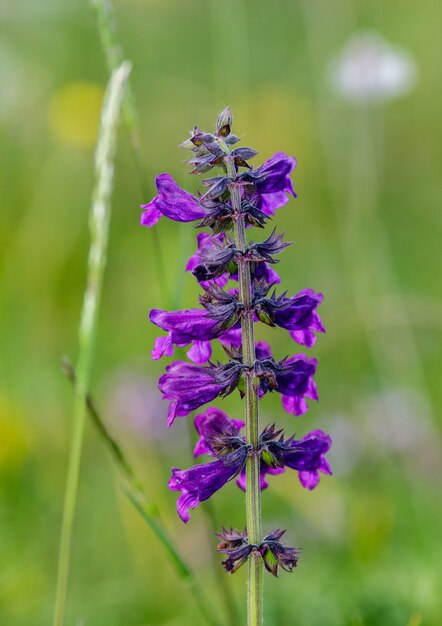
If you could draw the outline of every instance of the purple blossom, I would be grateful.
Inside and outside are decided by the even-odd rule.
[[[166,367],[166,373],[160,377],[158,387],[163,394],[163,398],[170,401],[166,425],[171,426],[177,416],[184,416],[193,410],[211,401],[220,395],[228,395],[236,388],[243,366],[234,362],[230,362],[225,365],[212,365],[200,367],[181,361],[176,361]]]
[[[190,518],[189,509],[194,509],[199,503],[204,501],[211,497],[214,493],[220,489],[240,472],[246,461],[248,450],[247,445],[243,445],[233,452],[224,455],[221,459],[208,463],[195,466],[187,470],[181,470],[177,468],[172,468],[172,476],[169,481],[168,486],[173,491],[180,491],[181,494],[177,501],[177,510],[179,515],[183,522],[187,523]]]
[[[144,210],[141,216],[141,225],[150,227],[157,223],[162,215],[175,221],[184,222],[188,222],[202,219],[207,214],[195,197],[178,186],[178,185],[169,174],[162,174],[156,177],[156,184],[159,194],[147,204],[141,206]]]
[[[236,440],[240,438],[240,429],[246,425],[243,421],[233,419],[231,420],[225,412],[215,407],[208,407],[205,412],[196,416],[194,422],[199,438],[194,450],[194,457],[204,454],[208,454],[215,457],[219,448],[215,442],[221,438],[227,441]]]
[[[290,444],[291,450],[283,452],[285,466],[298,471],[299,478],[302,486],[310,490],[314,489],[319,482],[319,472],[329,475],[332,475],[331,467],[325,455],[331,447],[332,442],[331,437],[320,430],[314,430],[307,434],[303,439],[298,442],[292,440]]]
[[[254,172],[256,180],[256,191],[260,194],[275,194],[281,192],[286,192],[296,197],[290,176],[296,165],[296,158],[287,156],[284,152],[277,152],[275,155],[266,161]]]
[[[201,262],[201,253],[206,250],[215,249],[216,245],[220,246],[224,244],[226,237],[224,233],[218,235],[212,236],[204,232],[197,234],[197,250],[190,258],[185,268],[186,271],[193,271]],[[224,287],[228,281],[228,275],[225,273],[213,280],[221,287]],[[211,281],[201,281],[200,284],[205,290],[210,286]]]
[[[272,457],[273,454],[277,460],[282,464],[282,468],[274,468],[284,471],[283,468],[286,467],[297,471],[299,479],[303,487],[312,490],[319,484],[319,472],[329,475],[332,475],[331,467],[325,455],[331,447],[332,442],[331,437],[320,430],[315,430],[310,432],[300,440],[290,438],[286,442],[270,441],[266,447]],[[272,467],[270,467],[266,473],[272,474]]]
[[[306,289],[301,291],[293,297],[287,298],[284,294],[278,298],[273,295],[269,298],[256,296],[256,304],[258,311],[258,317],[263,321],[283,328],[290,331],[291,336],[295,341],[308,347],[312,347],[316,340],[315,332],[326,332],[321,320],[316,310],[323,299],[323,295],[310,289]]]
[[[273,426],[267,428],[260,434],[260,447],[262,455],[260,467],[260,487],[262,491],[268,487],[267,476],[283,473],[286,467],[297,471],[301,484],[310,491],[319,483],[319,472],[326,474],[332,474],[330,466],[325,456],[332,444],[330,436],[319,430],[312,431],[300,440],[296,440],[292,437],[285,441],[281,438],[277,440],[283,431],[276,431]],[[196,416],[194,423],[199,436],[194,452],[195,457],[205,453],[215,458],[221,453],[239,446],[245,439],[240,431],[246,425],[242,421],[230,419],[222,410],[210,406],[205,412]],[[246,490],[246,474],[243,468],[237,481],[238,486],[244,491]]]
[[[234,324],[230,329],[226,330],[226,324],[222,321],[211,318],[205,309],[189,309],[170,312],[154,308],[149,315],[150,321],[168,333],[167,337],[157,337],[152,352],[152,359],[157,360],[164,356],[173,356],[173,345],[181,347],[193,344],[187,354],[194,363],[203,364],[210,360],[212,353],[211,340],[218,338],[223,345],[233,345],[237,347],[241,344],[241,331],[239,323]]]
[[[289,199],[287,195],[283,191],[274,193],[264,194],[259,196],[256,202],[256,206],[264,213],[271,218],[275,214],[276,210],[286,205]]]
[[[317,387],[313,379],[317,366],[317,360],[314,358],[307,358],[304,354],[299,354],[288,358],[285,362],[285,366],[289,368],[287,372],[276,376],[277,386],[275,390],[282,394],[282,403],[286,412],[298,416],[303,414],[308,411],[307,398],[317,401],[318,399]]]
[[[279,566],[286,571],[291,572],[297,565],[299,554],[299,550],[291,547],[283,546],[279,541],[285,532],[285,530],[278,530],[278,529],[265,536],[259,548],[260,553],[267,571],[276,577],[278,576],[278,568]]]
[[[286,412],[296,415],[303,415],[308,409],[306,398],[318,400],[317,388],[313,378],[316,371],[317,361],[313,358],[309,359],[304,354],[297,354],[278,362],[272,358],[270,346],[265,342],[258,342],[255,348],[256,358],[255,371],[260,380],[258,391],[260,397],[271,391],[276,391],[282,395],[282,403]]]

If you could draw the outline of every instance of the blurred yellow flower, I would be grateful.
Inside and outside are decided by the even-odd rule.
[[[49,123],[57,138],[64,142],[83,147],[94,147],[98,131],[100,112],[104,93],[101,85],[91,82],[78,81],[69,83],[55,91],[51,98],[49,110]]]
[[[17,411],[7,404],[0,402],[0,470],[7,469],[15,469],[21,465],[27,455],[28,447],[28,439],[26,431]]]

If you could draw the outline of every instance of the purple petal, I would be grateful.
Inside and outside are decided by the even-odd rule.
[[[289,199],[285,192],[282,191],[280,192],[264,194],[260,196],[258,202],[256,203],[258,208],[271,218],[274,215],[276,210],[287,204]]]
[[[256,359],[260,360],[264,360],[271,357],[272,356],[271,349],[270,345],[264,341],[260,341],[256,343],[255,349]]]
[[[319,482],[319,476],[317,471],[302,471],[298,473],[299,479],[303,487],[309,490],[313,490],[317,486]]]
[[[173,350],[172,337],[170,332],[166,337],[157,337],[155,340],[154,348],[151,353],[152,355],[152,359],[155,360],[161,359],[160,358],[165,355],[168,356],[173,356]]]
[[[141,206],[144,210],[142,214],[141,213],[140,223],[142,226],[151,227],[156,224],[162,215],[161,211],[156,207],[157,200],[157,196],[149,203]]]
[[[159,193],[156,205],[158,210],[167,217],[175,221],[186,222],[202,219],[207,214],[194,196],[181,188],[179,186],[169,174],[162,174],[156,177],[156,185]]]
[[[181,470],[177,468],[172,468],[172,476],[169,481],[168,486],[173,491],[181,491],[182,495],[178,498],[177,505],[177,510],[179,515],[183,522],[187,523],[190,517],[189,510],[195,508],[199,503],[208,499],[217,491],[240,472],[245,463],[247,455],[247,448],[245,448],[227,455],[221,460],[195,466],[186,470]]]
[[[210,359],[212,354],[212,350],[210,341],[195,341],[192,347],[187,351],[187,355],[191,361],[197,364],[202,364],[207,363]]]
[[[204,453],[214,456],[214,453],[210,445],[210,438],[215,434],[224,436],[227,438],[240,437],[239,431],[246,425],[242,421],[233,419],[231,420],[225,412],[215,407],[209,407],[205,412],[196,416],[194,422],[195,427],[200,437],[195,447],[194,454],[195,457]]]

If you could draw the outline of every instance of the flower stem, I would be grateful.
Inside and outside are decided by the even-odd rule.
[[[96,180],[90,218],[91,242],[89,252],[87,285],[84,297],[79,330],[79,352],[73,414],[73,428],[66,486],[60,544],[54,619],[54,626],[63,626],[64,622],[71,553],[72,535],[77,499],[86,409],[86,400],[90,377],[93,351],[107,248],[110,214],[110,201],[113,184],[114,161],[117,139],[117,130],[126,82],[131,68],[130,64],[126,61],[112,73],[106,93],[101,116],[101,123],[95,158]]]
[[[246,262],[238,262],[239,288],[240,301],[244,306],[244,313],[241,321],[242,333],[243,363],[251,369],[245,374],[245,387],[244,408],[246,427],[246,442],[252,446],[252,451],[246,462],[246,518],[248,538],[250,544],[260,545],[261,538],[260,457],[258,451],[259,425],[258,398],[253,387],[253,366],[255,359],[255,347],[253,313],[250,309],[251,299],[251,283],[250,264]],[[262,562],[258,551],[253,551],[249,558],[248,605],[248,626],[260,626],[263,622],[263,607]],[[239,186],[234,182],[230,186],[231,201],[234,212],[234,235],[236,248],[241,251],[245,251],[247,244],[245,233],[244,217],[241,212],[241,199]],[[235,181],[237,175],[235,166],[232,157],[226,157],[227,173]]]

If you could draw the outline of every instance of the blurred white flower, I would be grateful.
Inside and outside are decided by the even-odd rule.
[[[417,76],[417,67],[413,56],[405,49],[391,45],[375,32],[367,32],[354,35],[344,47],[340,55],[331,61],[327,69],[327,79],[332,88],[342,96],[354,102],[364,102],[368,101],[377,102],[386,101],[405,94],[412,90],[416,82]]]

